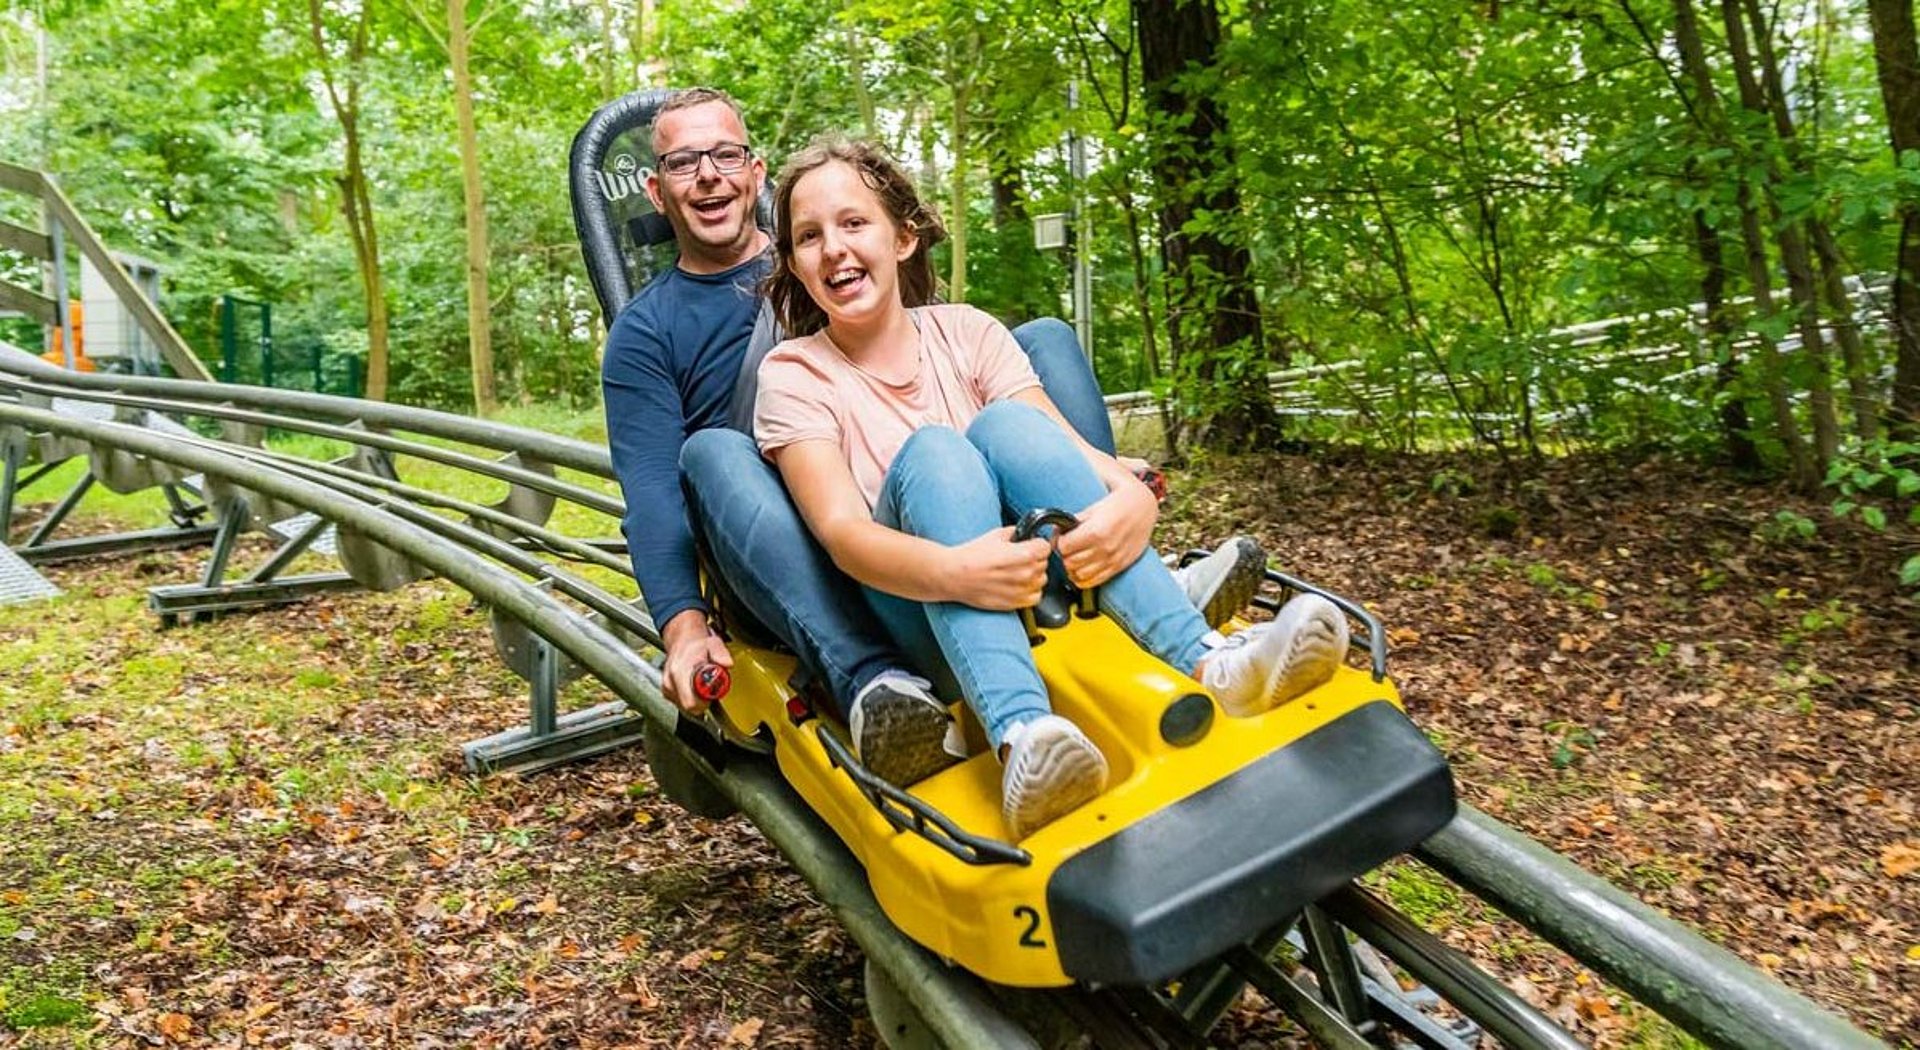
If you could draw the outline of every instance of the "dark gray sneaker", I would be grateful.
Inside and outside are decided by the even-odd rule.
[[[1217,629],[1250,604],[1264,578],[1267,560],[1266,552],[1255,539],[1243,535],[1230,538],[1204,558],[1172,571],[1191,603],[1200,610],[1209,626]]]
[[[904,672],[885,672],[868,683],[854,699],[848,725],[858,757],[868,770],[898,787],[907,787],[959,761],[944,745],[952,721],[948,709],[931,695],[929,682]]]

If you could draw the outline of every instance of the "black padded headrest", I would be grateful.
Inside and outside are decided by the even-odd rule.
[[[652,208],[643,184],[654,163],[651,141],[653,119],[674,91],[655,88],[634,91],[600,107],[576,135],[570,151],[569,171],[572,211],[586,266],[607,326],[650,277],[675,262],[674,234],[666,219]],[[772,229],[772,195],[770,185],[759,196],[755,220],[762,228]]]

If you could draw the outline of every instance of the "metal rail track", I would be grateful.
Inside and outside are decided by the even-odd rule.
[[[1491,976],[1378,899],[1352,887],[1182,979],[1178,991],[1107,988],[1031,994],[988,986],[906,940],[883,916],[856,861],[765,760],[738,750],[688,741],[677,711],[661,695],[659,673],[628,642],[658,643],[650,621],[626,600],[551,561],[554,557],[626,574],[625,560],[590,541],[369,470],[304,460],[230,442],[61,413],[27,403],[63,398],[320,434],[389,453],[431,460],[617,516],[620,502],[595,489],[433,444],[454,441],[610,479],[606,451],[586,443],[448,414],[313,394],[160,379],[66,373],[0,343],[0,429],[51,434],[205,475],[243,492],[309,511],[360,534],[463,588],[610,688],[661,732],[649,734],[650,759],[689,767],[758,825],[853,935],[869,959],[869,997],[894,1046],[1039,1047],[1033,1032],[1080,1034],[1115,1049],[1206,1047],[1208,1030],[1248,986],[1274,1002],[1327,1047],[1415,1046],[1440,1050],[1473,1050],[1483,1031],[1507,1047],[1560,1049],[1581,1044]],[[1417,852],[1419,860],[1538,934],[1709,1045],[1740,1050],[1841,1050],[1884,1046],[1692,932],[1483,813],[1466,808]],[[1401,991],[1387,961],[1444,999],[1453,1013],[1436,1013]]]

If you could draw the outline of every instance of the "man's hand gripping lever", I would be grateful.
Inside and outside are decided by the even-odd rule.
[[[664,633],[667,657],[662,672],[663,693],[689,718],[696,722],[714,738],[760,753],[769,751],[767,745],[738,726],[717,706],[730,690],[733,656],[722,639],[708,627],[704,611],[688,610],[672,618]]]

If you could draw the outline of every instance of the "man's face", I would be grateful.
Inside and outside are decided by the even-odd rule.
[[[751,258],[763,246],[763,236],[753,222],[758,193],[765,180],[765,163],[756,156],[734,173],[722,173],[711,157],[700,157],[691,173],[675,177],[657,169],[646,185],[649,198],[674,229],[683,268],[696,273],[720,272]],[[748,139],[744,127],[729,105],[716,101],[672,111],[661,117],[653,129],[656,158],[681,150],[710,150],[724,144],[745,145]]]

